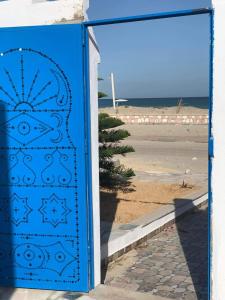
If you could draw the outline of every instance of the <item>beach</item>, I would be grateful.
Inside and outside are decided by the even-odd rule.
[[[132,185],[133,191],[129,193],[125,193],[121,191],[113,192],[102,190],[101,197],[101,214],[106,222],[120,223],[126,223],[131,221],[155,210],[165,205],[173,205],[173,199],[188,199],[193,192],[198,193],[207,192],[208,176],[208,125],[183,125],[179,124],[169,125],[166,124],[158,125],[126,124],[120,127],[129,131],[131,135],[121,143],[131,145],[135,148],[135,153],[130,153],[125,156],[118,155],[114,159],[118,162],[134,170],[136,175],[132,180]],[[188,110],[192,113],[196,113],[200,111],[193,108]],[[138,114],[146,109],[138,108]],[[170,108],[162,111],[174,111]],[[137,113],[134,107],[130,110]],[[148,109],[152,113],[153,109]],[[110,113],[109,108],[106,112]],[[205,114],[208,111],[204,110]]]

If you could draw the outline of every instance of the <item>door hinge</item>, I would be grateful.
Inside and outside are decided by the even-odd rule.
[[[213,158],[214,156],[214,139],[215,138],[211,137],[209,139],[208,151],[209,155],[209,159]]]

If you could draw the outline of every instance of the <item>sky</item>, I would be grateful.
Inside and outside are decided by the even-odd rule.
[[[124,24],[95,27],[94,31],[100,51],[101,59],[101,63],[99,67],[99,74],[104,80],[100,82],[100,90],[108,94],[110,99],[111,93],[110,72],[115,73],[116,94],[117,98],[186,97],[203,97],[208,95],[209,67],[209,15],[194,16],[151,21],[147,21]],[[192,8],[211,7],[211,0],[90,0],[90,7],[88,11],[89,20],[111,18],[144,14],[156,12],[188,9]]]

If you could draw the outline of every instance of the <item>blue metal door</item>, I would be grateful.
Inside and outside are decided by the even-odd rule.
[[[89,290],[89,277],[88,236],[87,173],[85,139],[85,110],[83,62],[83,34],[82,25],[57,25],[49,26],[0,29],[0,284],[6,286],[47,289],[85,291]]]

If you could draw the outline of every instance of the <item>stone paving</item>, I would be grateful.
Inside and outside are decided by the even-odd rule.
[[[105,284],[116,287],[142,292],[150,292],[159,296],[183,300],[207,300],[207,249],[208,245],[207,214],[207,207],[203,207],[187,215],[174,224],[139,247],[131,251],[109,266],[105,279]]]

